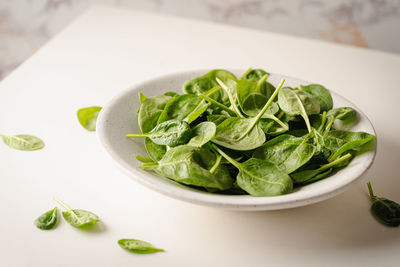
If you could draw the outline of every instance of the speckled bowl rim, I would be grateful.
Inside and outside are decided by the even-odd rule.
[[[361,177],[371,166],[375,158],[377,143],[376,138],[373,146],[370,150],[355,158],[348,167],[329,177],[316,183],[306,185],[312,189],[304,190],[299,190],[289,194],[279,196],[267,197],[254,197],[247,195],[226,195],[214,194],[197,190],[181,185],[161,176],[146,172],[140,169],[138,163],[131,159],[128,160],[121,157],[113,142],[113,135],[108,131],[116,129],[111,120],[110,113],[115,112],[121,99],[135,95],[136,97],[141,88],[148,86],[157,81],[179,79],[179,77],[196,77],[206,73],[210,70],[201,69],[172,73],[159,76],[136,84],[116,94],[103,108],[97,120],[97,136],[100,143],[105,152],[122,171],[134,180],[151,189],[173,198],[200,205],[233,210],[272,210],[292,208],[311,204],[331,198],[345,191],[347,187]],[[361,130],[376,135],[373,125],[364,113],[352,103],[343,97],[330,90],[334,101],[339,100],[356,109],[364,125]],[[281,78],[303,84],[307,84],[311,83],[303,80],[283,75],[271,73],[270,77]],[[324,183],[335,178],[335,183],[332,185],[319,186],[318,183]],[[246,70],[229,70],[236,74],[244,72]],[[171,90],[166,88],[160,94]],[[131,154],[135,154],[134,150]]]

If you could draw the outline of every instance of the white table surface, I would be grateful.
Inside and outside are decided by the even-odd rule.
[[[400,202],[400,129],[398,116],[400,105],[400,56],[391,54],[221,25],[109,8],[100,6],[93,8],[79,18],[41,49],[0,84],[0,132],[10,134],[28,133],[41,137],[47,144],[43,150],[31,152],[15,151],[0,143],[0,266],[270,266],[400,266],[400,228],[386,228],[376,222],[370,214],[365,182],[371,179],[376,193]],[[281,73],[323,84],[356,103],[370,118],[378,133],[378,154],[373,167],[359,182],[354,184],[344,193],[332,199],[301,208],[268,212],[235,212],[202,207],[172,199],[152,191],[132,181],[118,170],[101,148],[94,133],[85,131],[77,122],[76,111],[81,107],[105,104],[114,94],[135,83],[160,74],[198,68],[245,68],[260,67],[272,72]],[[54,231],[40,231],[33,226],[33,220],[43,212],[55,206],[54,195],[73,207],[87,209],[99,215],[103,221],[97,230],[87,232],[72,228],[62,221]],[[150,255],[134,255],[123,250],[116,244],[119,238],[136,238],[148,241],[163,249],[167,252]]]

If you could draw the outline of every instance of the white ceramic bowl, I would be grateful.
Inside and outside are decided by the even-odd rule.
[[[296,189],[291,194],[269,197],[255,197],[248,195],[221,195],[201,191],[179,184],[167,178],[147,172],[139,168],[140,162],[135,159],[135,155],[147,156],[143,139],[128,140],[125,135],[129,133],[139,133],[140,131],[137,121],[137,111],[140,106],[138,92],[142,92],[147,96],[158,95],[168,91],[181,92],[181,88],[184,81],[205,74],[208,70],[196,70],[157,77],[136,85],[116,95],[101,111],[97,123],[97,135],[103,147],[119,168],[136,181],[156,191],[174,198],[201,205],[234,210],[272,210],[289,208],[306,205],[330,198],[344,191],[349,185],[360,177],[371,165],[375,157],[376,145],[370,150],[354,158],[346,168],[325,179]],[[357,110],[359,115],[358,122],[349,129],[353,131],[364,131],[376,135],[373,127],[368,118],[353,104],[341,96],[331,91],[335,107],[349,106]],[[277,74],[271,74],[267,80],[276,86],[282,77],[286,79],[285,86],[295,87],[301,84],[309,84],[309,82]],[[232,71],[239,76],[243,71]]]

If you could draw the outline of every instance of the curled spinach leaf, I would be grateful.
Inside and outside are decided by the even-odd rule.
[[[400,205],[394,201],[384,198],[375,196],[370,182],[367,183],[367,184],[371,201],[373,202],[371,206],[371,212],[378,221],[387,226],[396,227],[400,225]]]
[[[356,148],[360,147],[369,142],[373,140],[375,136],[368,133],[362,132],[351,132],[339,130],[335,130],[327,133],[323,136],[324,142],[324,147],[329,150],[331,154],[327,161],[333,161],[346,152]]]
[[[348,162],[352,155],[349,153],[327,164],[323,165],[316,169],[304,170],[297,172],[293,173],[290,175],[294,183],[299,184],[304,184],[311,183],[326,177],[332,170],[331,171],[332,168],[340,166],[341,168],[343,162]]]
[[[91,131],[96,131],[96,124],[98,116],[102,108],[103,107],[94,106],[80,109],[77,112],[78,119],[80,123],[86,130]]]
[[[172,147],[184,144],[188,142],[191,137],[191,131],[190,127],[188,123],[184,121],[174,120],[169,120],[157,125],[155,128],[148,133],[142,134],[127,134],[126,136],[127,138],[148,137],[155,143],[159,145],[166,145]]]
[[[44,213],[37,218],[34,222],[35,226],[40,229],[44,230],[48,230],[53,228],[56,226],[58,217],[58,210],[56,206],[55,208]]]
[[[23,134],[19,135],[12,136],[8,135],[0,134],[0,136],[5,144],[10,147],[18,150],[29,151],[37,150],[43,148],[45,144],[44,143],[40,138],[30,135]]]

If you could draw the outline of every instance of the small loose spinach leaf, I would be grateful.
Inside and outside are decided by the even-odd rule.
[[[78,119],[80,123],[86,130],[91,131],[96,131],[96,124],[98,115],[102,108],[102,107],[97,106],[93,106],[93,107],[82,108],[77,111],[77,113]]]
[[[23,134],[19,135],[12,136],[8,135],[0,134],[0,136],[5,144],[10,147],[18,150],[29,151],[37,150],[43,148],[45,144],[44,143],[40,138],[30,135]]]
[[[37,218],[34,222],[35,226],[40,229],[44,230],[48,230],[53,228],[56,226],[58,217],[58,210],[56,206],[55,208],[44,213]]]
[[[184,121],[174,120],[169,120],[159,124],[152,130],[148,133],[142,134],[127,134],[126,137],[129,138],[144,137],[148,137],[155,143],[159,145],[166,145],[172,147],[185,144],[188,142],[191,137],[191,131],[190,127],[188,123]]]
[[[145,140],[145,147],[147,152],[152,160],[157,162],[162,159],[167,150],[166,146],[164,145],[160,145],[155,143],[148,137],[146,137]]]
[[[388,199],[380,197],[375,196],[370,182],[367,183],[367,184],[371,201],[373,202],[371,206],[371,212],[376,219],[383,224],[387,226],[396,227],[400,225],[400,204]]]
[[[216,130],[216,126],[213,122],[205,121],[207,122],[202,122],[195,126],[192,130],[192,137],[188,143],[188,145],[199,147],[203,146],[205,144],[209,141],[215,136]]]
[[[332,97],[330,93],[323,85],[317,84],[311,84],[309,85],[300,85],[299,89],[309,93],[317,99],[319,103],[321,112],[322,111],[327,111],[332,109],[333,105],[333,101]]]
[[[117,242],[120,246],[120,247],[131,252],[141,254],[146,254],[160,252],[164,252],[164,250],[155,247],[151,244],[147,242],[135,239],[121,239]]]
[[[191,185],[209,188],[215,188],[221,190],[231,189],[233,181],[228,171],[224,165],[219,165],[213,173],[209,171],[215,164],[217,160],[217,156],[209,150],[204,148],[199,148],[186,145],[182,146],[174,147],[167,151],[162,159],[158,163],[145,163],[141,165],[141,168],[147,170],[153,170],[161,175],[176,181],[187,185]]]
[[[138,117],[138,123],[142,133],[147,133],[156,127],[158,120],[166,105],[173,97],[164,95],[158,95],[160,96],[147,97],[143,102],[139,110]]]
[[[91,226],[100,221],[99,217],[93,213],[89,211],[80,209],[73,209],[69,208],[66,204],[56,198],[53,199],[58,202],[61,206],[65,208],[66,210],[62,212],[62,214],[64,218],[68,223],[74,227],[79,228],[87,228]]]

